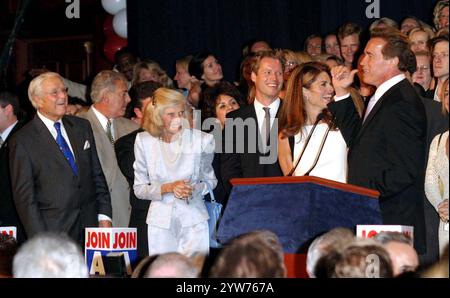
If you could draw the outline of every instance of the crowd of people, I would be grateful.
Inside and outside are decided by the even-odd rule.
[[[176,75],[172,80],[156,61],[139,59],[127,47],[116,52],[116,68],[99,72],[89,86],[71,81],[54,72],[38,69],[28,88],[28,99],[34,109],[23,112],[20,106],[23,100],[7,90],[0,93],[0,165],[1,175],[0,226],[17,226],[17,238],[0,237],[1,275],[18,277],[88,277],[80,249],[84,244],[84,229],[88,227],[136,227],[138,232],[138,260],[132,277],[287,277],[282,245],[274,233],[263,230],[241,235],[225,244],[214,260],[210,260],[208,214],[204,201],[214,197],[226,208],[233,178],[292,176],[310,175],[373,189],[380,193],[379,202],[383,224],[414,226],[414,240],[397,233],[381,233],[374,239],[358,239],[351,230],[339,227],[313,238],[307,254],[307,270],[310,277],[365,277],[448,276],[449,142],[448,138],[449,88],[449,1],[441,0],[436,4],[433,26],[412,16],[406,17],[400,25],[386,17],[371,23],[366,41],[361,26],[346,22],[336,32],[325,35],[313,34],[306,39],[303,51],[297,52],[287,49],[273,49],[267,41],[255,40],[244,47],[238,82],[225,82],[219,59],[211,52],[193,53],[175,61]],[[370,269],[368,259],[375,256],[377,267]]]

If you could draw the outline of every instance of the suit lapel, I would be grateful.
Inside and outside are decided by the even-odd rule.
[[[79,169],[80,152],[84,149],[80,147],[84,145],[84,144],[80,143],[82,142],[82,138],[77,132],[75,126],[71,120],[63,116],[62,120],[65,129],[69,139],[68,141],[70,142],[75,158],[75,161]]]
[[[384,103],[387,99],[399,86],[404,80],[403,80],[398,83],[390,88],[387,92],[385,92],[372,109],[366,119],[362,124],[362,126],[359,132],[358,131],[357,139],[361,136],[368,125],[371,122],[382,107]],[[363,120],[362,118],[361,121]]]
[[[48,152],[51,157],[51,159],[55,158],[59,162],[71,173],[73,173],[69,163],[66,159],[52,135],[40,118],[36,115],[34,119],[33,119],[31,123],[35,128],[36,132],[36,136],[37,142],[42,144],[43,146],[48,148]]]

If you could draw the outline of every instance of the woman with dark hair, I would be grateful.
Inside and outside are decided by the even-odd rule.
[[[220,131],[216,130],[211,133],[216,137],[216,144],[220,144],[218,138],[222,136],[222,132],[224,125],[227,113],[238,109],[246,104],[246,103],[242,95],[234,85],[228,82],[219,82],[213,87],[206,89],[203,95],[202,118],[203,123],[202,130],[206,132],[210,132],[216,127],[208,127],[207,123],[211,124],[215,122],[220,124]],[[225,205],[226,201],[225,191],[222,182],[220,171],[220,157],[219,153],[215,153],[213,163],[214,172],[218,180],[218,184],[214,192],[216,200]],[[204,121],[209,118],[208,122]],[[215,121],[211,121],[212,117]]]
[[[194,55],[189,63],[188,70],[194,81],[188,96],[188,101],[195,107],[201,107],[201,93],[208,87],[212,87],[223,79],[223,74],[221,65],[213,54],[208,52],[201,52]]]
[[[279,163],[284,175],[300,176],[307,174],[346,183],[347,161],[347,146],[339,130],[336,129],[333,123],[331,114],[326,110],[328,104],[332,99],[335,90],[331,84],[331,76],[328,66],[319,62],[309,62],[293,70],[287,84],[286,95],[281,112],[279,131],[278,150]],[[318,123],[310,138],[309,143],[305,145],[307,137],[311,132],[315,123]],[[322,120],[316,120],[323,116]]]

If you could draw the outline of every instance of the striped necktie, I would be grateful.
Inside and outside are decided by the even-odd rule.
[[[61,123],[57,122],[55,122],[54,126],[57,132],[57,136],[56,141],[59,146],[60,149],[65,157],[69,163],[72,170],[75,175],[78,175],[78,171],[74,156],[72,153],[68,144],[62,135],[61,130]]]

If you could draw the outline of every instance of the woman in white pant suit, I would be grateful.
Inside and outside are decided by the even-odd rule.
[[[143,123],[145,131],[138,134],[135,143],[135,159],[134,168],[135,172],[134,189],[135,194],[139,199],[152,200],[147,216],[149,255],[160,254],[170,252],[178,252],[187,256],[200,255],[208,255],[209,249],[208,214],[202,197],[217,185],[217,181],[212,166],[215,145],[213,136],[188,127],[186,101],[182,94],[177,91],[165,88],[159,88],[155,93],[152,101],[146,106]]]

